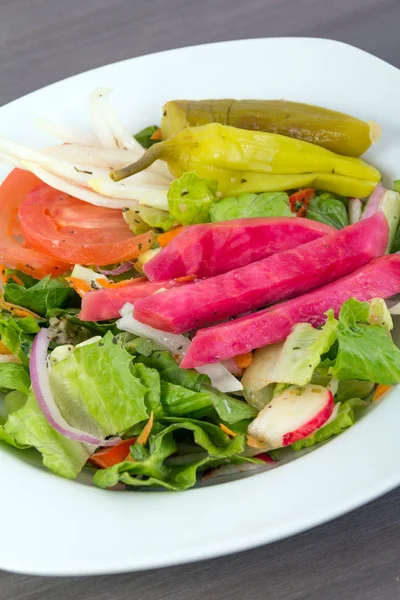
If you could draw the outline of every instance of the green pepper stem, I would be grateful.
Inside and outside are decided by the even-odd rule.
[[[158,159],[160,158],[163,150],[163,143],[162,142],[155,144],[148,150],[144,153],[142,157],[135,162],[124,167],[120,169],[111,170],[109,175],[112,180],[116,182],[120,181],[130,176],[140,172],[146,169]]]

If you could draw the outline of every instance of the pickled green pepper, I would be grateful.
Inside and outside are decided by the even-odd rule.
[[[254,192],[284,190],[307,186],[311,186],[347,196],[364,197],[371,193],[381,178],[380,173],[373,167],[358,158],[340,156],[320,146],[281,135],[241,129],[214,123],[198,127],[184,129],[169,139],[153,145],[136,163],[110,173],[111,179],[118,181],[145,169],[157,159],[165,160],[172,174],[177,177],[188,171],[194,171],[200,176],[217,180],[219,192],[224,195],[239,193],[245,191]]]
[[[200,126],[214,122],[250,130],[256,130],[284,135],[319,145],[339,154],[356,157],[362,155],[379,136],[379,127],[373,122],[368,123],[346,114],[317,106],[282,100],[244,100],[220,99],[199,101],[181,100],[171,101],[164,105],[161,128],[163,139],[167,139],[186,127]]]

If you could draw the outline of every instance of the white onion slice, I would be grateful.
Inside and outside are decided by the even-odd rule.
[[[93,177],[88,179],[88,184],[90,188],[99,194],[108,197],[112,197],[121,200],[136,200],[142,205],[161,209],[167,211],[169,210],[168,200],[167,196],[168,190],[168,185],[163,186],[155,185],[130,185],[123,182],[114,182],[110,179],[106,180]]]
[[[361,216],[361,221],[377,213],[379,209],[380,202],[382,199],[386,191],[382,185],[378,184],[375,189],[371,194],[368,199]]]
[[[93,128],[102,146],[108,148],[137,149],[143,150],[141,146],[120,121],[109,101],[108,95],[112,90],[108,88],[98,88],[89,96],[89,109],[92,121]]]
[[[97,206],[101,206],[115,209],[128,207],[129,208],[137,208],[138,202],[134,200],[120,200],[100,195],[91,190],[79,186],[51,173],[34,163],[29,161],[21,161],[22,167],[32,172],[45,183],[56,189],[71,195],[81,200]]]
[[[85,164],[91,166],[107,169],[107,170],[121,168],[139,159],[143,154],[145,150],[129,150],[110,148],[83,146],[76,144],[67,144],[48,147],[45,150],[46,154],[62,160],[65,160],[74,164]],[[165,182],[170,183],[174,178],[169,172],[165,163],[159,160],[147,168],[144,172],[158,174]]]
[[[361,218],[362,211],[363,207],[363,203],[360,198],[349,198],[348,204],[349,212],[349,218],[350,224],[353,224],[359,221]]]
[[[91,444],[97,446],[113,446],[119,443],[121,439],[116,437],[108,440],[100,439],[73,427],[68,424],[61,414],[57,406],[52,393],[50,385],[47,367],[47,353],[50,341],[50,336],[47,329],[42,328],[35,338],[32,348],[30,360],[30,372],[33,390],[37,401],[46,419],[53,428],[61,434],[70,439],[82,443]]]
[[[182,359],[186,353],[191,343],[189,339],[180,334],[175,334],[158,330],[141,323],[134,318],[134,308],[132,304],[128,303],[122,307],[120,313],[122,318],[117,323],[117,327],[121,330],[129,332],[150,339],[166,349],[177,358]],[[215,388],[222,392],[230,392],[242,390],[244,386],[220,363],[208,365],[203,365],[194,369],[209,376],[212,384]]]
[[[39,118],[34,121],[34,125],[40,130],[57,138],[61,141],[68,144],[72,143],[75,144],[79,144],[87,146],[98,146],[99,143],[95,135],[89,131],[79,127],[70,125],[65,125],[53,122],[47,119]]]

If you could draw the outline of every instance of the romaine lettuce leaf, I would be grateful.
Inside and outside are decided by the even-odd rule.
[[[256,217],[296,217],[290,208],[288,195],[284,192],[266,192],[261,194],[247,193],[243,193],[236,197],[228,197],[212,205],[210,209],[210,213],[211,221],[215,222],[241,218]]]
[[[35,334],[40,330],[38,322],[31,317],[26,317],[22,318],[14,317],[6,311],[2,311],[0,315],[0,340],[24,365],[28,365],[29,357]]]
[[[183,225],[208,222],[210,221],[209,211],[212,204],[216,201],[217,183],[216,181],[199,177],[195,172],[186,172],[180,178],[173,181],[170,186],[168,193],[168,201],[170,214],[175,220]]]
[[[30,378],[28,368],[21,364],[7,363],[0,363],[0,390],[1,392],[17,390],[24,394],[28,394],[30,386]]]
[[[53,279],[49,276],[28,287],[22,286],[14,282],[6,283],[4,287],[4,297],[6,301],[25,308],[40,316],[45,317],[48,310],[55,308],[63,308],[68,305],[70,299],[77,296],[75,292],[64,280]]]
[[[337,229],[341,229],[349,224],[349,219],[347,209],[343,201],[333,194],[326,192],[312,198],[307,209],[307,218],[313,220],[329,225]]]
[[[327,320],[322,329],[317,329],[308,323],[300,323],[295,326],[283,345],[282,352],[279,359],[271,371],[271,380],[277,383],[283,383],[299,385],[301,386],[309,383],[313,375],[314,371],[320,362],[321,356],[329,350],[335,340],[337,323],[332,310],[327,311]]]
[[[102,340],[76,348],[66,359],[56,363],[50,371],[50,383],[57,404],[64,418],[72,425],[94,435],[106,436],[126,430],[149,416],[145,404],[145,398],[148,390],[130,371],[131,356],[118,343],[111,333],[107,333]]]
[[[141,363],[131,364],[131,372],[147,389],[145,396],[145,405],[149,414],[153,411],[155,418],[163,414],[163,410],[161,402],[161,384],[159,372],[155,369],[148,367]]]
[[[93,446],[73,441],[59,434],[47,421],[37,403],[35,396],[31,390],[28,396],[23,396],[23,404],[9,414],[7,420],[2,428],[4,434],[0,436],[5,442],[21,447],[34,446],[42,455],[44,465],[55,473],[67,478],[75,478],[83,468],[87,460],[94,450]]]
[[[183,490],[193,486],[196,482],[196,476],[199,469],[209,464],[217,464],[243,452],[245,445],[245,436],[238,435],[231,440],[220,428],[212,424],[192,419],[171,419],[163,419],[166,426],[164,430],[157,434],[150,436],[149,447],[147,451],[137,450],[137,444],[131,448],[131,452],[135,462],[125,461],[108,469],[96,471],[93,482],[100,487],[106,488],[111,487],[120,482],[130,486],[139,487],[160,486],[170,490]],[[176,433],[188,432],[192,434],[194,442],[199,448],[205,450],[206,454],[199,454],[191,464],[177,465],[176,463],[168,466],[166,459],[176,452],[178,448],[175,438]]]
[[[355,409],[364,407],[366,403],[359,399],[355,398],[347,401],[340,406],[337,416],[334,420],[307,437],[294,443],[291,447],[296,451],[304,449],[326,441],[332,437],[339,434],[343,431],[351,426],[355,423],[356,419]]]
[[[199,413],[203,415],[207,414],[213,406],[211,402],[209,393],[196,392],[190,389],[164,381],[161,381],[161,399],[164,409],[167,414],[174,415],[179,417],[188,416]]]
[[[338,379],[355,379],[390,385],[400,383],[400,351],[393,342],[390,335],[385,327],[369,324],[370,312],[370,306],[368,302],[359,302],[352,298],[342,305],[337,328],[338,351],[335,363],[331,370],[332,375]]]

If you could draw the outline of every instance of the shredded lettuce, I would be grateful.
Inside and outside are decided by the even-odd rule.
[[[144,233],[152,229],[156,229],[164,231],[170,230],[175,225],[175,219],[166,211],[156,208],[139,205],[136,209],[131,208],[123,212],[124,219],[134,234],[137,235]]]
[[[170,186],[168,193],[168,201],[170,214],[175,220],[183,225],[208,222],[210,221],[210,217],[209,213],[211,205],[217,200],[217,181],[201,178],[194,172],[186,172],[180,178],[173,181]]]
[[[295,214],[290,210],[289,197],[285,192],[266,192],[261,194],[247,193],[243,193],[236,197],[228,197],[212,205],[210,209],[210,217],[213,222],[252,217],[295,217]]]
[[[14,317],[6,311],[0,312],[0,340],[10,351],[15,356],[25,365],[28,365],[29,357],[35,334],[39,332],[40,328],[37,320],[31,317],[24,317],[22,318]]]
[[[17,390],[24,394],[28,394],[30,387],[30,380],[28,368],[22,364],[10,363],[0,363],[0,392],[3,392]]]

